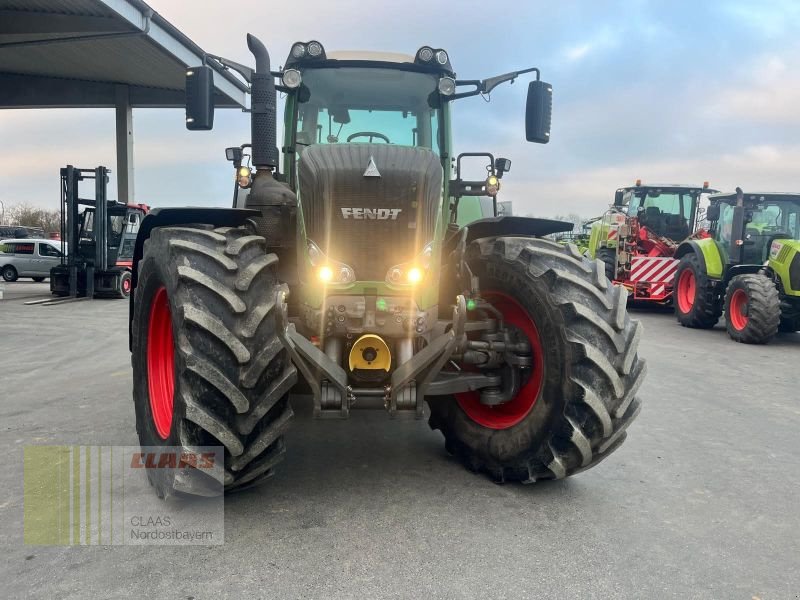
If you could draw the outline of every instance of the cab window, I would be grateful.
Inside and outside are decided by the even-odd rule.
[[[34,243],[17,243],[12,245],[14,249],[14,253],[20,255],[18,254],[25,255],[33,255],[34,251]]]
[[[61,252],[50,244],[44,243],[39,243],[39,255],[45,257],[52,257],[57,258],[61,257]]]

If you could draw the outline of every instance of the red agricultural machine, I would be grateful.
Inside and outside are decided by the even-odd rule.
[[[634,186],[617,189],[613,204],[603,216],[592,224],[588,253],[593,258],[600,259],[605,264],[607,278],[628,289],[630,300],[663,303],[672,302],[673,282],[678,263],[674,255],[680,243],[687,239],[707,237],[707,232],[700,227],[699,201],[702,194],[714,193],[707,181],[701,186],[669,184],[642,185],[641,180],[637,180]]]

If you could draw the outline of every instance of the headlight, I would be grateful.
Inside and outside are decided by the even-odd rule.
[[[443,77],[439,80],[438,87],[439,91],[442,95],[449,96],[454,94],[456,86],[456,83],[454,79],[450,77]]]
[[[252,181],[251,171],[249,167],[243,166],[237,170],[236,178],[238,185],[242,188],[246,188],[251,185]]]
[[[307,248],[307,255],[315,278],[320,282],[327,284],[347,284],[352,283],[357,279],[354,270],[349,266],[343,263],[331,259],[326,256],[313,241],[309,240]]]
[[[317,57],[321,55],[323,51],[322,45],[316,41],[312,41],[307,44],[307,49],[309,56],[313,57]]]
[[[306,46],[301,43],[297,43],[292,46],[291,52],[291,56],[296,59],[300,59],[304,57],[306,53]]]
[[[434,52],[432,48],[426,46],[419,49],[417,54],[418,58],[423,62],[430,62],[434,56]]]
[[[288,88],[293,89],[299,87],[302,81],[302,77],[300,71],[293,69],[288,69],[284,71],[282,77],[282,81],[284,85]]]
[[[420,254],[412,261],[395,265],[389,268],[387,272],[386,279],[387,283],[394,285],[416,285],[420,283],[424,280],[431,265],[431,261],[433,250],[433,241],[425,246]]]

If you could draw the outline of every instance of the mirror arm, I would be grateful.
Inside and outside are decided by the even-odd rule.
[[[247,83],[251,83],[253,73],[253,69],[241,64],[223,57],[207,53],[206,57],[216,61],[220,66],[222,70],[232,70],[240,74]]]
[[[502,83],[509,81],[513,82],[520,75],[532,72],[536,73],[536,80],[540,80],[540,70],[536,67],[533,67],[525,69],[511,72],[482,80],[456,80],[456,86],[469,85],[476,89],[456,94],[446,98],[448,100],[455,100],[461,98],[490,93],[496,87]]]

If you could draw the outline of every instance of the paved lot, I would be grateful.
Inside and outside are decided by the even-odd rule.
[[[566,481],[531,486],[499,485],[469,473],[445,454],[441,440],[424,422],[390,422],[384,413],[356,412],[349,422],[312,421],[307,406],[298,401],[296,423],[287,438],[288,456],[271,484],[226,500],[225,546],[210,548],[41,548],[22,545],[22,449],[25,444],[136,444],[126,332],[127,304],[120,301],[83,302],[52,307],[24,306],[21,300],[0,301],[0,447],[8,462],[0,474],[0,540],[6,551],[0,566],[0,597],[75,598],[159,597],[184,599],[325,597],[544,598],[661,598],[788,599],[800,597],[800,507],[800,436],[800,334],[784,335],[765,348],[731,343],[721,328],[708,332],[682,330],[669,314],[637,313],[646,326],[641,353],[649,359],[650,373],[642,391],[645,406],[625,445],[600,467]]]

